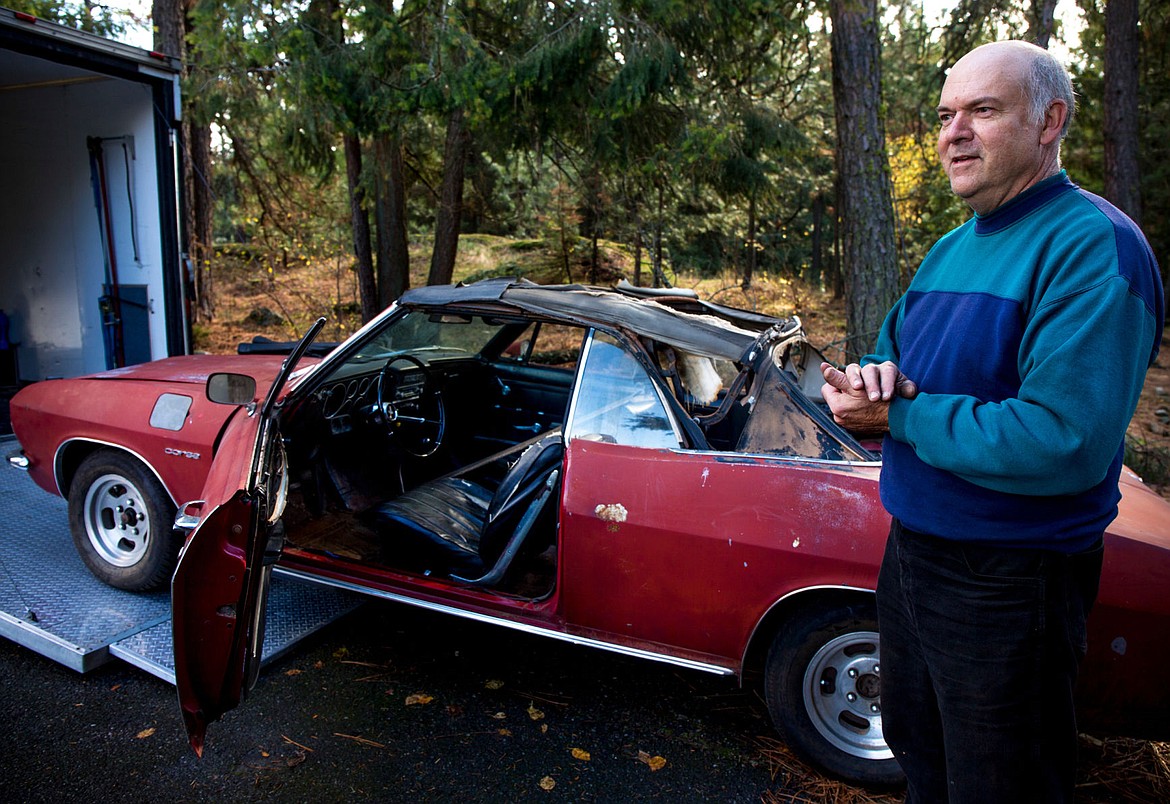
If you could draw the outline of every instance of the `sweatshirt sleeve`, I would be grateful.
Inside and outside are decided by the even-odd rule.
[[[1009,493],[1037,495],[1075,494],[1102,481],[1118,450],[1140,394],[1155,337],[1156,317],[1123,276],[1113,275],[1092,286],[1047,303],[1036,310],[1025,331],[1019,361],[1021,383],[1017,397],[990,403],[971,396],[923,393],[911,400],[894,399],[889,416],[891,437],[910,445],[922,461],[986,488]],[[891,320],[888,316],[874,356],[894,354],[893,341],[883,345]]]

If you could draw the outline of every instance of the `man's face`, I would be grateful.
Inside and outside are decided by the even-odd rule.
[[[1023,84],[1027,61],[1015,53],[992,47],[978,49],[959,60],[952,69],[943,88],[938,109],[940,124],[938,151],[953,192],[968,202],[977,213],[986,214],[1053,172],[1057,166],[1051,148],[1043,143],[1045,126],[1032,117]]]

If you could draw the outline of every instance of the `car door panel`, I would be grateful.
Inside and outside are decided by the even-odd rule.
[[[245,672],[245,655],[251,618],[244,616],[248,603],[258,592],[247,594],[247,588],[260,585],[260,574],[249,574],[248,561],[259,536],[255,501],[246,494],[252,455],[260,424],[258,416],[237,415],[226,431],[221,448],[205,486],[201,521],[184,545],[172,583],[172,621],[176,679],[182,711],[193,748],[200,754],[206,725],[239,703]]]
[[[496,362],[491,364],[487,392],[489,406],[482,435],[486,438],[505,444],[515,443],[562,425],[574,374],[569,370],[542,366]]]
[[[823,585],[873,589],[889,522],[877,501],[877,467],[852,468],[806,461],[785,461],[634,447],[575,439],[568,447],[561,544],[563,608],[570,626],[613,634],[613,638],[703,650],[738,662],[758,621],[776,601],[792,591]]]

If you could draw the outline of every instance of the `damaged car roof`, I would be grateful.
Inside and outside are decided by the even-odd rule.
[[[658,299],[635,297],[613,289],[576,284],[551,286],[520,279],[489,279],[466,285],[421,287],[407,291],[399,300],[399,305],[427,307],[435,306],[499,304],[532,314],[542,314],[583,324],[604,327],[618,326],[689,351],[738,361],[761,337],[759,332],[746,329],[733,322],[735,315],[721,313],[725,309],[735,313],[734,308],[711,307],[703,314],[679,312]],[[786,334],[799,330],[799,321],[795,319],[771,319],[780,332]]]

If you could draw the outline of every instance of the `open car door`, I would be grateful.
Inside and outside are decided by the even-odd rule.
[[[179,527],[194,527],[181,552],[172,584],[172,623],[176,681],[181,709],[192,748],[201,757],[207,725],[238,705],[244,691],[252,686],[259,668],[267,594],[272,566],[279,556],[283,541],[279,520],[288,483],[284,452],[276,427],[276,401],[294,367],[323,326],[324,318],[318,320],[288,357],[262,405],[257,409],[251,388],[247,405],[236,413],[223,436],[204,489],[203,500],[184,506],[177,521]],[[213,400],[238,402],[235,375],[217,375],[208,380],[208,393]],[[218,376],[221,391],[212,390]]]

